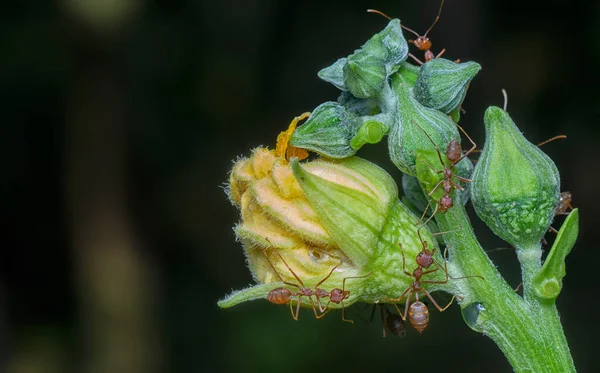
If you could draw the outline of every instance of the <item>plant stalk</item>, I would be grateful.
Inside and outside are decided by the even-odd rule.
[[[450,213],[436,215],[436,219],[442,231],[450,231],[444,236],[449,249],[450,261],[466,275],[483,275],[484,280],[474,278],[468,280],[469,289],[472,295],[469,300],[469,304],[460,304],[463,309],[474,303],[481,305],[477,319],[467,323],[472,328],[490,337],[503,352],[516,372],[576,372],[575,368],[554,302],[539,299],[535,296],[531,287],[531,280],[541,267],[541,258],[537,251],[541,252],[540,247],[518,249],[524,284],[524,297],[519,296],[505,281],[477,241],[465,210],[457,196],[455,204]]]

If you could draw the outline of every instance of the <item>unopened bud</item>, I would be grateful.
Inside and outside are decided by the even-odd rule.
[[[560,195],[560,181],[558,171],[553,161],[535,145],[526,140],[507,113],[498,107],[489,107],[485,113],[486,139],[482,153],[475,167],[471,189],[471,197],[476,213],[494,233],[515,247],[527,248],[538,243],[551,225]]]

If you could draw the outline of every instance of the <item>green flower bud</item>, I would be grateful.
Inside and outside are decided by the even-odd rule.
[[[558,170],[552,160],[535,145],[526,140],[507,113],[498,107],[491,107],[486,110],[484,121],[486,128],[486,141],[481,155],[475,167],[471,189],[471,197],[476,213],[492,230],[497,235],[513,246],[523,248],[531,247],[539,242],[551,224],[560,196],[560,183]]]
[[[541,270],[536,275],[533,279],[532,284],[536,295],[541,298],[549,300],[554,300],[559,294],[562,288],[562,278],[566,275],[565,262],[566,257],[573,247],[577,238],[579,230],[579,226],[578,210],[574,209],[567,217],[558,233],[554,243]]]
[[[414,85],[414,94],[417,100],[422,104],[427,107],[439,110],[445,113],[449,113],[459,107],[465,98],[467,89],[471,81],[482,67],[474,62],[456,63],[446,59],[440,58],[436,58],[427,62],[421,67],[419,75]]]
[[[376,97],[382,88],[385,80],[392,74],[398,70],[408,54],[408,45],[403,36],[399,20],[395,19],[390,21],[384,30],[370,38],[362,47],[346,58],[341,58],[332,65],[319,71],[318,76],[343,91],[350,91],[356,98],[365,98]]]
[[[364,51],[359,51],[348,57],[347,61],[343,68],[344,81],[347,88],[356,98],[368,98],[377,96],[383,87],[384,81],[387,79],[385,62],[375,56]]]
[[[290,142],[293,146],[310,150],[329,157],[336,158],[344,158],[355,154],[356,149],[352,147],[350,143],[355,136],[362,124],[362,119],[350,112],[338,103],[332,102],[327,102],[317,107],[305,123],[295,130]]]
[[[401,171],[416,177],[416,152],[419,150],[434,149],[434,143],[443,153],[452,139],[460,139],[457,127],[451,119],[440,111],[428,108],[420,104],[412,94],[412,90],[407,84],[401,83],[394,88],[398,98],[399,110],[398,108],[399,123],[391,128],[388,138],[389,151],[391,160]]]
[[[397,297],[412,283],[413,279],[403,274],[400,246],[405,253],[407,270],[412,270],[416,267],[415,257],[422,247],[417,234],[417,217],[398,201],[396,185],[390,175],[376,165],[356,157],[339,160],[318,160],[301,164],[294,158],[289,162],[268,149],[258,148],[251,157],[237,161],[230,175],[229,195],[234,205],[240,207],[242,219],[235,229],[238,239],[243,243],[249,267],[258,285],[234,293],[218,303],[222,307],[230,307],[242,302],[267,297],[272,290],[284,287],[296,293],[299,289],[282,282],[298,283],[291,270],[302,280],[305,287],[313,287],[331,273],[329,278],[319,286],[326,291],[342,287],[345,278],[361,276],[346,280],[345,290],[350,292],[344,303],[346,307],[358,301],[373,303]],[[419,231],[431,250],[438,245],[427,228]],[[431,280],[443,278],[444,274],[436,272],[431,274]],[[307,299],[301,299],[301,305],[311,307]],[[435,260],[442,261],[438,249]],[[340,308],[340,304],[331,304],[329,308]],[[441,287],[428,287],[432,291]]]
[[[319,71],[318,73],[318,77],[323,80],[332,84],[339,89],[343,91],[347,91],[346,85],[344,79],[343,68],[347,62],[347,58],[340,58],[332,65]]]

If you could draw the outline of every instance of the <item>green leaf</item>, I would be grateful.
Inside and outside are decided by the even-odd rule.
[[[218,302],[217,305],[221,308],[229,308],[241,303],[258,299],[265,299],[269,292],[275,289],[280,287],[285,286],[281,281],[276,283],[262,284],[258,284],[248,288],[236,291],[235,291]]]
[[[537,273],[532,282],[532,285],[537,296],[544,299],[553,300],[558,296],[562,288],[562,280],[566,274],[565,263],[565,259],[573,247],[578,236],[579,228],[579,224],[578,209],[574,209],[565,220],[558,233],[555,241],[541,270]]]

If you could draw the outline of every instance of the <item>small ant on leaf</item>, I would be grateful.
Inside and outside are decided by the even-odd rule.
[[[415,45],[420,51],[424,51],[425,63],[435,58],[439,58],[445,53],[446,49],[442,49],[442,51],[435,56],[431,50],[432,43],[428,36],[429,33],[439,20],[444,3],[444,0],[442,0],[440,6],[437,17],[432,24],[427,30],[424,35],[420,35],[415,31],[403,25],[401,27],[415,35],[418,39],[412,40],[413,39],[408,40],[408,43]],[[381,15],[389,20],[392,18],[380,11],[372,9],[368,9],[367,12],[374,13]],[[424,63],[412,54],[410,53],[408,55],[420,65],[423,65]],[[456,61],[458,64],[459,60]]]

